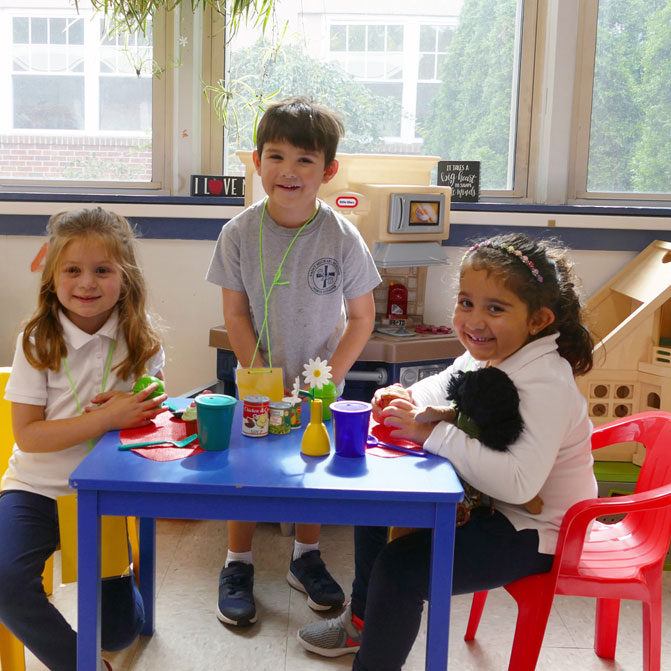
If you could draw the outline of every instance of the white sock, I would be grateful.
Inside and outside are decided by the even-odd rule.
[[[237,553],[233,552],[229,549],[227,552],[227,555],[225,563],[226,568],[230,563],[234,561],[241,562],[248,564],[253,564],[253,555],[252,550],[247,552]]]
[[[319,542],[312,544],[295,541],[294,543],[293,558],[294,560],[299,558],[307,552],[314,550],[318,550],[319,546]]]

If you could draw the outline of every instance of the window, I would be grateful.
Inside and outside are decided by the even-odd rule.
[[[184,0],[175,11],[154,16],[152,37],[131,36],[128,40],[105,36],[100,17],[92,15],[87,0],[80,0],[78,15],[69,0],[0,0],[0,188],[73,186],[158,191],[187,195],[190,174],[243,173],[234,151],[252,148],[257,96],[304,94],[341,112],[348,132],[339,149],[345,152],[431,154],[446,160],[481,160],[481,199],[547,203],[671,203],[671,29],[671,0],[415,0],[370,0],[357,6],[332,0],[280,0],[263,38],[258,28],[243,29],[226,49],[221,15]],[[225,76],[227,90],[236,91],[225,134],[211,95],[202,97],[203,83],[215,87]]]
[[[441,26],[435,25],[419,25],[419,59],[417,71],[417,78],[415,116],[415,123],[420,126],[427,121],[429,108],[440,88],[442,72],[445,60],[455,27],[446,25]]]
[[[242,81],[256,93],[277,91],[276,100],[300,93],[339,111],[345,119],[346,135],[339,148],[345,152],[419,154],[437,155],[447,160],[482,160],[482,188],[511,196],[526,195],[527,181],[536,3],[523,0],[418,0],[409,12],[408,3],[397,0],[367,2],[356,13],[336,0],[285,0],[276,6],[277,26],[286,25],[285,36],[275,56],[270,43],[244,31],[230,44],[228,82]],[[233,149],[251,149],[254,118],[249,110],[240,109],[243,132],[228,133],[228,174],[240,168]],[[523,66],[523,49],[528,63]]]
[[[102,18],[93,14],[85,2],[80,2],[80,14],[67,2],[43,2],[15,3],[5,10],[0,3],[0,33],[9,38],[0,49],[0,67],[7,94],[0,98],[0,178],[4,180],[30,181],[111,182],[150,185],[156,178],[152,145],[153,135],[154,59],[151,27],[145,35],[117,35],[109,33]]]
[[[333,23],[330,27],[330,34],[328,58],[339,66],[356,81],[363,83],[374,97],[393,100],[400,110],[402,104],[404,80],[403,73],[404,37],[404,25],[346,24]],[[400,114],[395,117],[387,119],[382,131],[385,136],[401,136],[401,118]]]
[[[671,85],[671,1],[665,0],[592,0],[584,5],[581,18],[584,36],[580,47],[584,61],[576,85],[577,108],[575,122],[578,129],[574,150],[574,176],[573,197],[579,199],[622,199],[671,200]]]

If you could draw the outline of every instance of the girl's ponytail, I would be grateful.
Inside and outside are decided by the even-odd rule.
[[[593,365],[593,339],[590,332],[583,322],[583,312],[575,285],[573,268],[564,257],[554,259],[557,270],[558,299],[554,310],[555,316],[555,326],[559,333],[557,342],[559,354],[569,362],[575,375],[583,375],[590,371]]]

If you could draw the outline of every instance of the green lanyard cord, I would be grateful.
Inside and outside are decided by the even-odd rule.
[[[281,282],[280,279],[283,266],[293,245],[304,228],[315,219],[319,211],[320,207],[318,203],[311,217],[301,226],[292,239],[286,250],[274,276],[273,281],[268,291],[266,287],[263,259],[262,245],[263,225],[268,199],[267,197],[263,204],[263,208],[260,222],[259,235],[259,260],[264,298],[264,319],[260,329],[252,359],[253,362],[260,346],[261,340],[265,331],[268,348],[268,363],[270,368],[272,368],[272,358],[268,325],[269,304],[270,296],[274,287],[280,285],[285,285],[291,283],[288,281]]]
[[[77,408],[80,414],[84,414],[69,367],[67,361],[66,357],[62,357],[63,365],[71,387]],[[105,366],[102,383],[101,393],[105,391],[107,380],[111,365],[112,358],[115,346],[115,340],[112,340],[110,346]],[[93,440],[92,438],[88,440],[91,450],[93,447]]]

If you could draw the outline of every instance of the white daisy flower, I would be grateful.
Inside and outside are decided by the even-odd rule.
[[[188,37],[184,35],[181,35],[178,40],[180,46],[182,47],[186,47],[188,44]]]
[[[295,399],[299,398],[300,386],[300,375],[295,378],[292,388],[292,398],[296,398]]]
[[[315,359],[309,359],[309,363],[303,365],[304,369],[303,376],[305,377],[305,381],[309,384],[311,388],[316,388],[321,389],[323,385],[331,378],[331,366],[327,365],[327,361],[323,361],[318,357]]]

